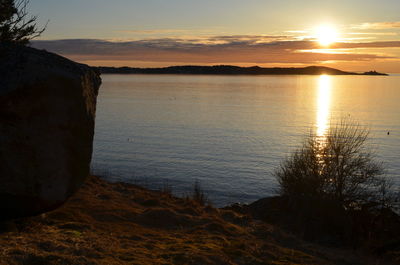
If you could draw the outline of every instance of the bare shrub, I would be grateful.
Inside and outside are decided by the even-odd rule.
[[[306,197],[337,202],[346,209],[355,209],[366,203],[376,203],[384,207],[390,207],[393,203],[393,195],[389,188],[389,181],[385,178],[383,164],[377,161],[368,143],[369,130],[350,118],[346,118],[331,126],[322,138],[312,134],[308,137],[301,148],[297,150],[281,164],[279,168],[274,172],[278,182],[281,195],[293,198]]]

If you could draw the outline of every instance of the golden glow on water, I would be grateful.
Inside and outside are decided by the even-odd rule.
[[[332,89],[331,80],[331,76],[325,75],[320,75],[318,82],[317,90],[318,88],[317,117],[316,125],[317,129],[317,137],[323,137],[328,129],[329,123],[330,108],[331,100],[331,87]]]

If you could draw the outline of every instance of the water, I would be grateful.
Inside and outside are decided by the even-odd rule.
[[[111,180],[135,183],[157,189],[168,183],[176,195],[190,194],[194,182],[198,179],[214,205],[221,206],[236,202],[246,203],[275,193],[276,185],[273,172],[283,158],[300,145],[305,136],[312,130],[322,134],[331,120],[349,115],[370,128],[372,143],[379,159],[383,161],[390,177],[400,185],[400,76],[381,77],[377,76],[194,76],[172,75],[102,75],[103,81],[98,100],[93,160],[92,166],[95,173],[102,174]]]

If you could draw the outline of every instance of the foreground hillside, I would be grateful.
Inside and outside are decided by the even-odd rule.
[[[176,198],[166,193],[151,191],[132,185],[118,183],[112,184],[95,177],[90,177],[84,187],[60,209],[37,217],[1,224],[0,242],[1,246],[0,264],[214,264],[377,264],[373,258],[361,257],[355,252],[348,250],[330,249],[304,242],[271,225],[258,221],[232,211],[216,209],[209,206],[202,206],[193,200]],[[381,260],[379,264],[384,264]]]

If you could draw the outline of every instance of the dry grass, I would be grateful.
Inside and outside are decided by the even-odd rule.
[[[133,185],[108,183],[96,177],[90,177],[84,187],[60,209],[44,215],[32,218],[1,224],[0,243],[0,264],[38,264],[42,265],[51,264],[377,264],[375,260],[369,260],[347,250],[329,249],[303,242],[273,226],[254,220],[233,211],[216,209],[209,206],[203,206],[192,200],[176,198],[167,193],[150,191]]]

